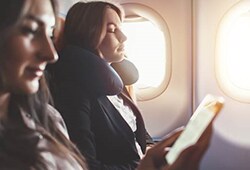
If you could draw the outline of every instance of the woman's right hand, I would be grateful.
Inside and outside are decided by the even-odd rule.
[[[202,158],[207,150],[209,146],[212,134],[212,122],[211,122],[205,131],[197,142],[197,143],[183,150],[175,162],[170,166],[165,166],[163,170],[198,170],[199,168],[200,162]]]
[[[139,166],[138,166],[137,170],[157,170],[166,165],[165,156],[168,151],[169,147],[172,146],[175,141],[179,136],[183,130],[183,128],[180,128],[175,130],[171,133],[164,139],[156,144],[152,147],[148,149],[145,155],[140,162]]]

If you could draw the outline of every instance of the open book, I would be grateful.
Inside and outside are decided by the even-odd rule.
[[[172,164],[178,157],[182,150],[196,143],[199,139],[210,123],[212,121],[213,121],[216,116],[220,111],[224,103],[224,99],[222,97],[214,96],[210,94],[207,94],[200,104],[190,119],[185,129],[181,134],[174,144],[173,146],[167,154],[166,157],[168,164]]]

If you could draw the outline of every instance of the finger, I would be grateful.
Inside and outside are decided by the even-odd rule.
[[[194,170],[197,168],[194,168],[199,166],[199,161],[193,161],[197,159],[195,158],[194,157],[196,150],[197,152],[197,147],[196,145],[192,145],[181,152],[177,159],[173,164],[169,166],[168,170],[183,170],[183,169],[187,170],[191,169]]]
[[[204,142],[208,142],[209,143],[211,139],[213,131],[213,125],[212,127],[213,123],[214,122],[210,122],[210,123],[206,129],[202,134],[198,141],[196,142],[199,143]]]

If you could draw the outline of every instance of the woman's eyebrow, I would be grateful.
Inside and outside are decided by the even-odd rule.
[[[43,21],[44,20],[40,18],[33,15],[27,15],[25,18],[25,19],[34,21],[38,23],[38,25],[43,26],[44,26],[46,21],[45,20]],[[50,26],[52,27],[51,28],[53,29],[57,26],[54,24]]]
[[[44,25],[44,22],[39,18],[33,15],[27,15],[25,18],[25,19],[34,21],[38,23],[40,25]]]

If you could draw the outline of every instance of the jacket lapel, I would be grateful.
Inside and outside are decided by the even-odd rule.
[[[136,117],[136,121],[137,129],[135,133],[136,139],[137,141],[140,145],[143,152],[144,153],[145,153],[146,145],[146,132],[144,122],[141,114],[138,108],[134,103],[128,94],[128,93],[125,88],[122,93],[118,95],[121,96],[123,99],[125,104],[129,105],[133,111]]]
[[[106,96],[104,96],[100,98],[99,97],[98,101],[100,105],[104,111],[106,115],[119,133],[123,137],[125,141],[129,142],[130,147],[131,146],[134,146],[134,142],[135,134],[134,134],[129,126],[117,110],[109,100]],[[135,147],[134,149],[136,149]]]

